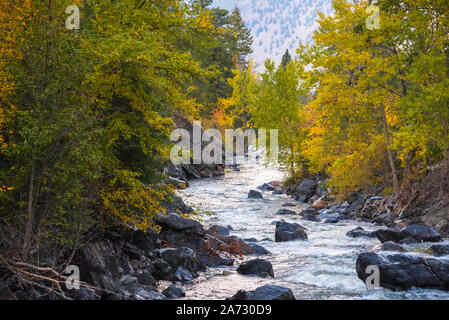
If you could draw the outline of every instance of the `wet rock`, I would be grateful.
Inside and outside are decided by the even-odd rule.
[[[247,300],[263,300],[267,301],[282,300],[296,300],[291,289],[284,287],[276,285],[265,285],[260,287],[253,291],[246,291],[240,290],[237,294],[232,297],[227,299],[228,300],[242,301]]]
[[[187,282],[192,281],[194,277],[193,276],[188,270],[183,267],[178,267],[178,268],[175,273],[175,280],[171,280],[173,281],[177,281],[176,280],[180,281],[184,281]]]
[[[246,261],[241,264],[236,271],[240,274],[247,275],[253,275],[266,278],[265,277],[269,276],[274,277],[274,273],[272,265],[269,261],[261,259],[256,259],[254,260]]]
[[[220,240],[232,247],[237,247],[240,252],[244,255],[258,255],[258,256],[270,254],[270,252],[262,246],[257,244],[253,242],[247,242],[244,240],[235,236],[229,236],[227,237],[221,237]]]
[[[442,256],[449,255],[449,245],[433,245],[428,249],[429,253],[435,256]]]
[[[279,215],[296,215],[298,214],[294,211],[283,208],[283,209],[278,210],[276,214]]]
[[[296,204],[294,203],[285,203],[281,206],[286,207],[296,207]]]
[[[352,230],[347,233],[346,236],[353,238],[365,237],[370,238],[375,238],[376,236],[375,232],[372,232],[364,230],[362,227],[358,227],[358,228]]]
[[[412,237],[408,237],[401,239],[399,242],[399,244],[406,245],[415,244],[419,243],[419,241]]]
[[[139,288],[132,296],[132,298],[136,300],[141,300],[150,301],[155,300],[159,301],[162,300],[166,300],[166,296],[156,291],[151,289],[151,288],[147,290],[144,288]]]
[[[250,190],[249,195],[248,193],[248,198],[253,199],[263,199],[263,197],[262,193],[256,190]]]
[[[172,230],[183,233],[187,233],[195,235],[203,236],[205,233],[203,226],[197,221],[189,219],[182,217],[175,213],[171,213],[167,216],[159,214],[155,217],[154,221],[160,226],[164,229]]]
[[[318,211],[316,209],[312,208],[308,208],[303,210],[300,212],[300,215],[309,215],[307,214],[314,215],[318,215]]]
[[[312,214],[305,214],[307,215],[303,215],[301,219],[302,220],[310,221],[315,222],[320,222],[320,219],[316,216]]]
[[[389,228],[391,229],[381,229],[376,231],[375,233],[377,237],[382,243],[389,242],[399,242],[403,237],[403,235],[400,230],[393,228]]]
[[[402,254],[382,255],[372,252],[359,254],[356,264],[356,270],[359,278],[365,282],[369,275],[366,271],[368,266],[378,266],[380,273],[380,286],[388,289],[397,291],[402,290],[408,290],[414,287],[419,288],[449,290],[449,260],[430,258],[424,258],[419,256],[407,254]]]
[[[161,293],[167,297],[167,298],[174,299],[184,297],[186,296],[185,292],[180,288],[178,288],[174,286],[170,286]]]
[[[214,236],[229,236],[230,232],[230,231],[229,227],[226,227],[218,225],[213,225],[207,230],[207,234]]]
[[[275,188],[269,184],[266,183],[261,186],[257,187],[258,190],[265,191],[275,191]]]
[[[421,242],[437,242],[441,240],[441,236],[436,231],[429,227],[424,225],[411,225],[402,229],[401,232],[402,233],[404,238],[409,237],[411,237]]]
[[[285,242],[299,239],[302,240],[306,240],[308,239],[307,235],[305,231],[306,229],[300,225],[296,223],[288,223],[283,220],[281,221],[276,222],[275,237],[275,241],[278,242]]]
[[[323,225],[324,224],[335,224],[339,222],[342,218],[342,216],[340,214],[336,213],[328,215],[322,220]]]
[[[400,244],[393,242],[389,241],[391,242],[386,242],[373,248],[373,252],[389,251],[402,252],[407,252],[409,251],[400,245]]]

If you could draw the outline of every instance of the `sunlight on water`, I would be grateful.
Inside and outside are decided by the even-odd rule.
[[[280,217],[275,214],[285,202],[292,202],[292,199],[284,195],[273,195],[269,192],[263,192],[264,200],[254,200],[246,198],[249,191],[264,183],[282,179],[285,173],[276,168],[266,168],[262,165],[243,165],[240,172],[226,171],[225,177],[193,181],[190,188],[180,193],[188,204],[192,204],[214,212],[216,214],[205,218],[205,224],[231,225],[234,229],[231,234],[243,238],[270,239],[258,242],[273,254],[264,258],[273,264],[276,279],[265,279],[241,276],[234,273],[228,276],[223,276],[223,270],[235,271],[236,267],[232,268],[212,268],[184,288],[188,299],[224,299],[233,295],[239,290],[252,290],[264,284],[278,284],[291,288],[297,299],[449,299],[449,293],[436,290],[412,290],[405,292],[393,292],[383,289],[367,290],[363,282],[358,279],[355,269],[356,260],[359,253],[369,250],[380,243],[377,239],[361,238],[353,239],[346,236],[346,232],[361,225],[368,230],[376,230],[372,225],[347,221],[335,225],[301,221],[299,223],[307,228],[308,241],[296,241],[281,243],[274,242],[274,222],[283,219],[288,222],[299,222],[293,217]],[[408,246],[408,250],[421,251],[424,247],[420,245]],[[298,203],[297,213],[306,207]]]

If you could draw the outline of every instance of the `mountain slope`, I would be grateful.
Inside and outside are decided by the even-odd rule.
[[[214,4],[231,10],[236,4],[240,8],[247,25],[251,30],[254,40],[254,51],[253,58],[259,66],[262,66],[264,61],[269,57],[279,63],[284,52],[288,48],[293,55],[300,42],[311,42],[313,32],[317,26],[315,21],[318,16],[317,11],[327,14],[332,13],[331,0],[243,0],[239,1],[229,0],[217,0]]]

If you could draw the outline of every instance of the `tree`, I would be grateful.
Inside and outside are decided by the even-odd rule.
[[[240,67],[245,67],[248,63],[248,56],[253,52],[252,48],[253,40],[250,30],[246,27],[238,7],[235,7],[231,15],[230,20],[230,29],[233,33],[233,38],[231,44],[231,52],[234,57],[235,63],[237,65]]]
[[[292,59],[288,49],[287,49],[282,58],[281,64],[284,69],[286,68],[288,64]]]

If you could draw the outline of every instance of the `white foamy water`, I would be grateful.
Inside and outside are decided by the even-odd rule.
[[[324,224],[306,221],[297,221],[296,217],[282,217],[275,214],[285,202],[294,202],[291,198],[284,195],[273,195],[269,192],[263,192],[264,200],[247,199],[248,191],[264,183],[275,180],[282,180],[285,172],[275,168],[266,168],[262,165],[243,165],[240,172],[227,171],[224,177],[193,181],[190,188],[179,193],[187,203],[216,213],[203,219],[205,224],[216,224],[233,227],[231,234],[242,238],[271,239],[257,242],[273,254],[263,257],[273,264],[275,278],[262,279],[256,277],[242,276],[235,273],[223,277],[223,270],[235,271],[239,263],[237,260],[234,267],[211,268],[190,284],[183,287],[187,295],[186,299],[224,299],[233,295],[239,290],[252,290],[264,284],[277,284],[291,288],[298,299],[449,299],[449,293],[436,290],[412,290],[405,292],[392,292],[385,289],[367,290],[364,284],[357,276],[355,269],[356,260],[359,253],[369,250],[380,243],[377,239],[361,238],[354,239],[345,236],[348,231],[360,226],[370,231],[377,228],[369,224],[347,221],[336,224]],[[273,242],[275,227],[272,223],[281,219],[291,222],[297,222],[306,227],[309,240],[278,243]],[[419,251],[424,245],[408,247],[409,250]],[[303,210],[306,205],[298,204],[297,208],[287,208],[299,211]]]

